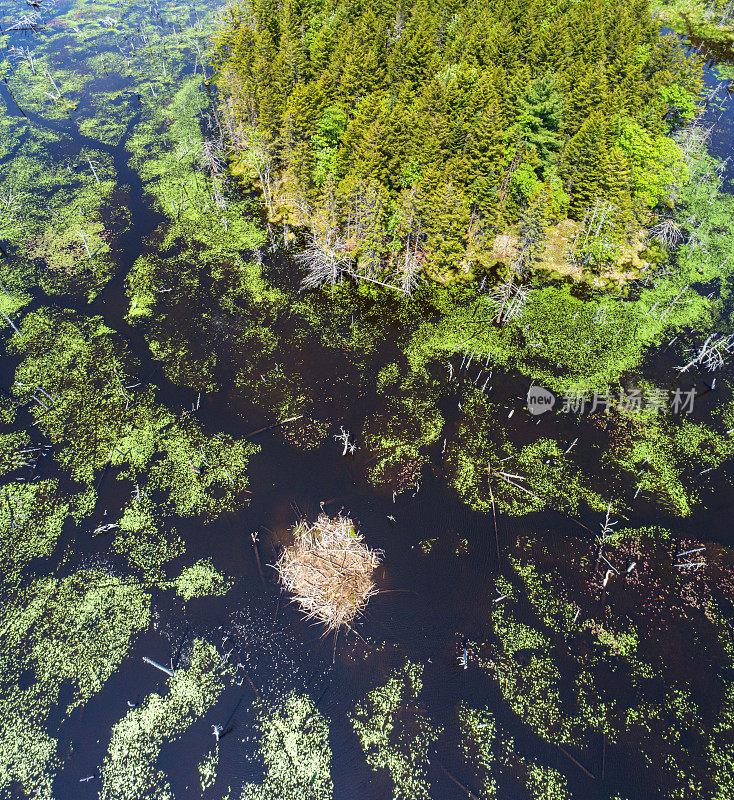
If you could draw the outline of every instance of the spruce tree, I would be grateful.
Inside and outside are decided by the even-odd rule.
[[[316,116],[311,95],[303,84],[299,84],[291,94],[287,102],[281,125],[281,157],[287,167],[294,167],[297,159],[303,158],[303,149],[302,145],[308,142],[313,134]]]
[[[301,29],[300,9],[297,0],[287,0],[281,12],[278,54],[276,62],[276,72],[283,91],[285,95],[289,94],[295,87],[298,82],[303,79],[306,69],[306,52],[303,47],[301,39]]]
[[[568,15],[559,8],[557,16],[545,22],[531,55],[531,61],[538,71],[542,68],[558,73],[565,72],[570,66],[573,55],[573,49],[569,34]]]
[[[558,80],[556,74],[548,73],[530,83],[524,97],[519,102],[520,112],[519,125],[522,132],[522,137],[528,145],[536,151],[538,158],[538,173],[541,178],[549,168],[554,165],[563,139],[559,131],[563,116],[564,100],[562,95],[558,90]]]
[[[466,250],[469,219],[469,203],[464,193],[450,180],[444,180],[431,188],[426,197],[422,215],[427,235],[427,247],[431,267],[439,273],[457,270],[460,266]]]
[[[428,17],[418,24],[407,45],[402,66],[402,76],[417,90],[431,74],[436,60],[435,50],[436,42],[432,18]]]
[[[577,134],[571,139],[565,152],[561,166],[561,176],[564,181],[566,191],[571,196],[570,213],[577,218],[583,215],[585,208],[590,205],[595,197],[602,195],[609,171],[607,157],[607,148],[603,116],[597,112],[586,120]]]
[[[564,117],[566,131],[571,134],[578,132],[582,125],[589,116],[605,102],[608,94],[604,64],[587,65],[585,61],[575,63],[564,76],[562,81],[566,98]]]
[[[275,78],[273,67],[275,61],[276,51],[270,31],[266,28],[256,36],[254,57],[252,70],[256,88],[257,96],[259,123],[261,128],[274,140],[278,135],[282,111],[282,102],[279,85]]]

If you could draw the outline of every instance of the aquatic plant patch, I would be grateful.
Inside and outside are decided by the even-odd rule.
[[[387,682],[371,691],[364,700],[358,704],[352,716],[352,724],[363,747],[368,764],[375,770],[386,769],[393,781],[395,797],[404,800],[430,797],[430,786],[427,776],[430,749],[441,732],[441,726],[432,722],[417,705],[422,686],[422,666],[406,660],[405,664],[391,673]]]
[[[311,797],[327,800],[332,796],[333,788],[330,769],[332,755],[328,739],[328,722],[318,711],[309,697],[293,693],[286,696],[276,711],[263,706],[257,712],[257,725],[260,737],[260,751],[264,766],[263,783],[249,783],[244,786],[241,796],[242,800],[304,800]]]
[[[190,665],[176,672],[169,682],[165,694],[151,693],[139,707],[131,709],[113,728],[107,755],[101,766],[102,788],[99,796],[105,800],[124,800],[149,796],[172,798],[171,789],[165,774],[154,765],[161,749],[177,739],[183,731],[212,706],[223,689],[224,679],[216,651],[212,646],[196,639]]]

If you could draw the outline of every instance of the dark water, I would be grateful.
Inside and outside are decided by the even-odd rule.
[[[164,689],[165,677],[141,663],[143,654],[165,664],[183,654],[194,636],[202,636],[219,645],[226,630],[236,642],[255,688],[245,683],[226,689],[215,706],[162,752],[159,767],[168,775],[176,798],[199,797],[196,763],[212,746],[211,725],[217,723],[233,730],[221,740],[218,779],[212,792],[221,794],[260,777],[252,709],[255,691],[272,703],[290,689],[308,693],[329,720],[335,800],[388,800],[393,795],[389,779],[371,772],[345,714],[407,656],[425,665],[423,703],[447,731],[431,761],[430,777],[434,800],[465,798],[468,794],[447,776],[445,769],[471,789],[472,777],[458,759],[457,704],[488,705],[521,751],[565,774],[575,797],[660,798],[639,756],[605,746],[606,777],[603,788],[508,710],[495,683],[476,669],[463,670],[456,659],[467,639],[482,640],[488,637],[495,576],[522,536],[541,532],[560,548],[591,536],[577,523],[556,511],[499,520],[497,542],[491,516],[471,512],[447,487],[441,472],[438,445],[416,494],[374,490],[364,478],[367,453],[344,459],[330,436],[319,449],[305,453],[283,443],[276,431],[254,437],[263,448],[250,471],[251,505],[240,514],[223,516],[209,526],[182,519],[176,525],[187,544],[186,564],[211,555],[216,567],[236,580],[226,597],[192,600],[185,609],[170,593],[154,592],[156,622],[147,633],[135,641],[125,660],[96,697],[66,718],[51,719],[51,734],[58,738],[63,767],[55,787],[58,798],[93,798],[99,792],[99,780],[80,783],[80,779],[95,773],[107,750],[110,728],[127,711],[127,703]],[[288,604],[275,584],[273,570],[266,568],[267,586],[260,583],[249,533],[259,531],[262,563],[273,564],[285,532],[301,514],[312,518],[322,506],[329,512],[345,511],[357,520],[370,545],[386,552],[378,577],[380,593],[370,604],[358,631],[366,642],[381,641],[391,645],[380,652],[351,633],[334,643]],[[131,214],[131,228],[114,244],[119,257],[115,278],[91,305],[62,299],[58,304],[99,315],[124,338],[141,363],[139,379],[159,387],[158,399],[175,412],[190,407],[194,393],[177,388],[165,378],[141,331],[126,323],[125,275],[144,249],[141,242],[161,220],[151,209],[139,174],[131,168],[127,137],[114,147],[80,134],[69,123],[48,121],[28,110],[28,118],[36,130],[66,130],[69,137],[51,149],[54,158],[89,145],[111,156]],[[696,535],[734,545],[729,515],[734,495],[725,485],[718,486],[692,520],[664,520],[641,505],[630,525],[668,524],[682,535]],[[206,428],[240,437],[271,421],[265,409],[245,417],[226,395],[204,396],[198,416]],[[89,538],[89,531],[68,528],[57,546],[59,555],[70,546],[74,554],[64,570],[99,561],[120,568],[103,537]],[[127,488],[107,476],[99,488],[100,499],[89,529],[100,523],[106,510],[114,520],[127,500]],[[712,148],[717,156],[728,156],[734,142],[734,106],[729,102],[717,116]],[[338,422],[356,431],[372,409],[366,400],[341,407]],[[520,376],[507,375],[498,392],[501,400],[517,406],[527,388]],[[598,774],[603,744],[575,756]],[[267,270],[294,272],[287,254],[267,255]],[[543,421],[554,436],[575,437],[571,422]],[[435,537],[439,542],[428,558],[419,555],[417,543]],[[300,354],[318,375],[320,350]],[[6,89],[0,84],[6,114],[19,116]],[[2,385],[9,388],[12,362],[4,360]],[[458,540],[467,539],[469,556],[455,556]],[[512,424],[520,431],[529,423],[518,414]],[[181,559],[169,565],[174,576],[185,563]],[[594,530],[599,520],[581,516]],[[40,294],[34,305],[48,304]],[[395,345],[385,342],[385,354]]]
[[[706,59],[704,76],[711,99],[709,108],[702,121],[707,125],[714,125],[710,145],[710,151],[715,157],[728,160],[725,178],[727,191],[731,191],[731,182],[734,177],[734,159],[731,155],[734,151],[734,105],[730,99],[734,86],[734,79],[721,78],[716,69],[717,65],[734,67],[734,51],[731,44],[707,41],[690,33],[684,38],[691,46],[691,50],[699,54]]]

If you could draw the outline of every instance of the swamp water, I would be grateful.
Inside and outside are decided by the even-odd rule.
[[[523,407],[529,381],[518,371],[485,363],[464,367],[469,351],[428,358],[410,347],[420,324],[439,322],[441,306],[339,287],[336,294],[299,295],[300,270],[281,231],[264,224],[256,200],[230,184],[215,158],[202,167],[202,144],[219,136],[205,47],[215,11],[205,6],[77,3],[31,9],[16,3],[1,7],[4,36],[0,165],[3,201],[0,308],[7,317],[2,374],[2,553],[0,797],[111,798],[169,797],[348,798],[604,798],[725,797],[733,772],[732,499],[726,463],[702,484],[694,511],[683,519],[677,489],[665,510],[646,496],[617,513],[617,530],[633,531],[610,556],[621,568],[638,562],[639,585],[627,592],[589,588],[603,512],[586,504],[604,491],[594,484],[570,498],[569,512],[529,506],[521,517],[475,511],[456,494],[466,423],[481,425],[485,410],[472,387],[482,386],[514,447],[530,447],[543,433],[592,475],[607,432],[582,419],[556,414],[533,421]],[[270,568],[296,519],[314,519],[321,509],[355,518],[369,545],[384,550],[378,589],[355,633],[326,639],[280,593]],[[671,556],[706,546],[709,567],[682,583]],[[716,390],[697,402],[697,422],[709,422],[731,395],[725,371]],[[715,156],[731,148],[732,104],[725,105],[712,141]],[[673,377],[677,355],[656,354],[649,373]],[[423,358],[424,384],[399,379]],[[342,457],[341,428],[358,449]],[[550,473],[559,457],[549,450],[542,460]],[[558,496],[552,475],[541,486]],[[175,672],[171,678],[143,656]]]

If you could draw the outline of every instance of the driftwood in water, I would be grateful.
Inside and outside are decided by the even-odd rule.
[[[257,544],[258,539],[257,536],[257,532],[251,534],[251,537],[255,554],[257,566],[259,575],[264,588],[266,583],[260,560],[259,550]]]
[[[4,311],[0,310],[0,312],[5,319],[10,325],[17,334],[22,338],[24,338],[20,331],[18,329],[7,314]]]
[[[245,438],[251,437],[289,422],[295,421],[303,417],[303,415],[299,415],[297,416],[291,417],[263,427],[256,430],[248,434],[247,434]]]
[[[450,780],[464,791],[471,800],[479,800],[478,796],[473,794],[465,785],[460,782],[450,773],[441,765],[442,770]]]
[[[171,677],[174,677],[174,671],[143,655],[142,660],[145,662],[156,668]]]
[[[596,781],[596,776],[594,775],[585,767],[578,761],[564,748],[560,744],[554,743],[558,749],[562,752],[578,767],[588,776]]]

